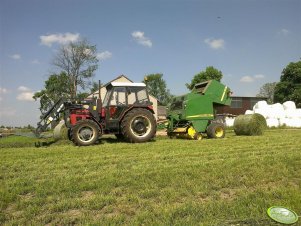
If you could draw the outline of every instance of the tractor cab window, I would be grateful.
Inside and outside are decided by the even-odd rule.
[[[143,104],[149,102],[149,100],[145,87],[128,87],[128,103],[129,105],[136,104]]]
[[[108,106],[109,102],[109,99],[111,95],[112,91],[112,89],[111,89],[107,91],[103,101],[103,107],[104,107]]]
[[[126,105],[126,91],[125,87],[115,87],[112,94],[110,103],[111,107],[112,105],[115,106]]]

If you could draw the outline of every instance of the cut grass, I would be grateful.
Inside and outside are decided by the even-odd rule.
[[[267,130],[264,136],[244,137],[235,136],[233,132],[227,134],[226,138],[217,140],[207,139],[200,141],[159,138],[152,142],[140,144],[118,143],[112,138],[108,138],[98,145],[86,147],[78,147],[68,144],[37,148],[32,147],[20,148],[7,148],[0,150],[1,156],[0,224],[33,225],[95,224],[162,225],[276,225],[266,216],[266,208],[275,205],[286,206],[301,214],[301,156],[300,152],[301,130]]]

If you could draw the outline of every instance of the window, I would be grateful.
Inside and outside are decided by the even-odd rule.
[[[242,108],[242,98],[238,97],[233,97],[231,103],[231,108]]]
[[[126,105],[126,91],[125,87],[115,87],[113,92],[110,104],[111,106],[115,106]]]
[[[129,105],[134,104],[142,104],[146,102],[149,102],[149,100],[145,87],[128,87],[128,103]]]
[[[103,101],[103,107],[107,106],[108,104],[111,93],[112,90],[108,90],[110,91],[107,91],[105,97]]]
[[[250,109],[253,109],[254,106],[257,102],[263,100],[261,99],[256,99],[258,98],[255,99],[251,98],[250,101]]]

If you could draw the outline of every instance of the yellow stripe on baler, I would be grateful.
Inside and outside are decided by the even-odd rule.
[[[224,89],[223,94],[221,98],[221,101],[223,101],[224,97],[228,87],[226,86]]]
[[[213,114],[201,114],[197,115],[188,116],[185,118],[203,118],[201,117],[205,118],[209,117],[213,117]]]

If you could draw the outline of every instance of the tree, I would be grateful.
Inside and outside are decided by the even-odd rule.
[[[70,87],[71,89],[69,77],[65,72],[61,72],[60,74],[53,74],[49,76],[48,80],[45,81],[44,89],[35,93],[33,97],[35,100],[39,99],[40,101],[40,111],[43,113],[47,112],[50,107],[57,101],[61,98],[70,98]]]
[[[280,78],[280,82],[276,85],[275,89],[274,100],[276,102],[280,102],[282,103],[286,101],[293,101],[295,102],[297,107],[301,107],[301,61],[297,61],[299,62],[292,62],[287,65],[283,70]]]
[[[263,85],[260,89],[259,93],[255,96],[259,97],[263,97],[267,98],[267,102],[270,104],[272,104],[274,100],[274,94],[275,88],[277,84],[277,82],[272,82],[274,83],[267,83]]]
[[[214,80],[212,79],[219,81],[221,80],[223,76],[222,72],[218,70],[212,66],[207,66],[209,67],[206,67],[205,71],[202,71],[195,75],[191,81],[191,83],[186,83],[186,87],[190,90],[192,90],[197,83],[199,83],[210,80]]]
[[[165,80],[161,77],[163,77],[163,74],[157,74],[152,74],[146,75],[144,79],[144,83],[146,84],[148,92],[153,96],[157,98],[163,105],[167,105],[170,100],[171,100],[172,96],[170,93],[169,89],[167,89]]]
[[[69,44],[61,46],[58,52],[53,61],[53,65],[55,66],[65,73],[68,77],[69,81],[68,86],[69,84],[70,97],[74,99],[77,95],[78,86],[83,89],[85,89],[89,83],[88,79],[93,76],[98,67],[97,51],[96,46],[90,45],[86,40],[82,40],[74,43],[70,42]]]

